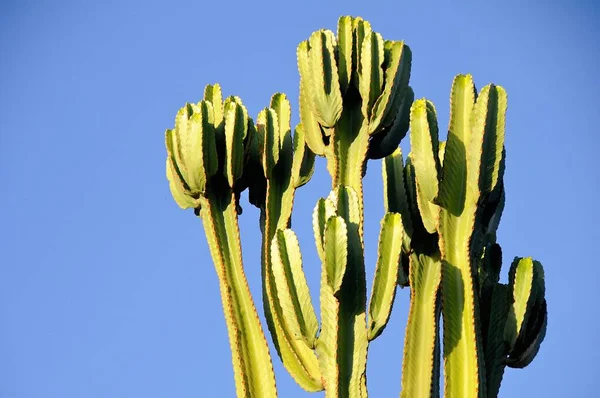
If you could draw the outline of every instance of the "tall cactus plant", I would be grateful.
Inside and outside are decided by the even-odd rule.
[[[443,363],[445,397],[494,397],[498,393],[505,367],[522,368],[533,360],[544,337],[547,321],[543,267],[531,258],[515,258],[510,268],[508,285],[499,282],[503,254],[495,236],[504,206],[504,142],[506,94],[501,87],[490,84],[477,93],[470,75],[457,75],[452,86],[450,123],[447,141],[439,141],[436,110],[426,98],[415,101],[409,82],[412,53],[403,42],[385,40],[362,18],[340,17],[336,34],[320,29],[297,47],[300,80],[300,124],[291,129],[291,106],[285,94],[276,93],[254,122],[238,97],[223,99],[219,85],[207,86],[202,102],[185,105],[176,115],[175,128],[166,132],[167,175],[173,196],[181,208],[192,208],[202,220],[219,281],[232,354],[238,397],[276,397],[277,391],[266,340],[244,275],[238,223],[240,193],[248,188],[250,202],[260,209],[262,296],[266,322],[275,347],[287,371],[302,388],[310,392],[325,390],[326,397],[367,397],[366,368],[368,343],[381,335],[390,317],[397,285],[410,286],[410,302],[402,371],[402,397],[439,397],[439,381]],[[291,222],[295,190],[308,182],[313,174],[315,155],[325,156],[333,184],[328,197],[319,199],[313,212],[313,228],[317,252],[322,265],[319,300],[321,319],[317,317],[303,269],[301,250]],[[364,211],[362,185],[368,159],[382,159],[385,215],[381,221],[378,252],[370,300],[367,296],[364,253]],[[398,144],[410,128],[411,150],[405,162]]]
[[[276,397],[275,379],[267,343],[248,286],[243,268],[238,219],[240,193],[252,183],[253,167],[246,168],[247,159],[253,158],[257,137],[252,120],[248,117],[246,109],[238,97],[229,97],[223,103],[220,85],[209,86],[205,88],[204,99],[196,104],[187,104],[177,113],[174,129],[166,130],[167,164],[167,175],[173,197],[182,209],[193,208],[202,219],[212,258],[217,272],[232,354],[237,394],[241,397]]]

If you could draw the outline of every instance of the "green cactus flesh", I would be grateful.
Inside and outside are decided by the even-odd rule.
[[[232,354],[237,397],[273,397],[277,395],[273,370],[266,340],[248,286],[243,267],[238,220],[239,205],[238,200],[239,194],[245,187],[248,178],[243,167],[244,149],[252,140],[253,126],[239,98],[231,97],[222,104],[220,87],[216,85],[205,88],[205,99],[196,105],[188,104],[178,112],[174,130],[167,130],[166,141],[168,155],[167,166],[167,175],[173,196],[181,208],[193,208],[202,220],[211,254],[219,280],[222,301]]]
[[[495,242],[498,225],[504,204],[503,174],[504,170],[504,138],[506,103],[506,93],[500,86],[487,85],[477,95],[471,76],[460,75],[455,78],[452,89],[450,123],[446,143],[438,141],[437,120],[434,105],[425,99],[415,101],[412,106],[410,123],[412,151],[404,169],[404,174],[413,230],[410,246],[410,267],[411,305],[406,335],[403,374],[403,396],[437,395],[436,365],[437,335],[437,314],[441,305],[443,320],[445,395],[465,397],[497,396],[505,366],[523,367],[532,361],[544,336],[547,318],[542,265],[530,259],[516,259],[511,268],[509,286],[500,284],[501,250]],[[384,171],[400,169],[392,155],[385,163]],[[438,285],[441,290],[441,302],[436,301]],[[393,201],[396,190],[389,195]]]
[[[400,213],[387,213],[384,217],[381,224],[381,229],[376,267],[369,307],[369,315],[368,336],[369,340],[373,340],[382,333],[390,317],[398,281],[403,241],[404,228],[402,224],[402,219]]]
[[[305,183],[312,174],[314,155],[306,150],[302,128],[297,128],[293,138],[291,133],[290,124],[291,111],[289,102],[283,94],[277,94],[272,97],[270,107],[262,111],[257,118],[259,142],[263,144],[256,157],[261,159],[266,183],[265,201],[259,205],[261,212],[261,229],[263,233],[262,254],[263,303],[268,326],[275,346],[287,370],[301,387],[308,391],[319,391],[324,388],[317,358],[311,346],[295,336],[296,326],[285,324],[285,311],[289,310],[290,302],[284,302],[286,295],[279,296],[277,292],[283,290],[284,286],[277,286],[277,279],[273,270],[272,243],[278,230],[285,230],[290,224],[295,188]],[[276,266],[281,269],[285,266],[280,261]],[[277,260],[282,260],[280,255]]]

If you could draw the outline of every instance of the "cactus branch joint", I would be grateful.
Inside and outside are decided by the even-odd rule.
[[[363,18],[344,16],[338,20],[337,32],[318,30],[296,47],[300,78],[299,123],[292,131],[290,102],[284,94],[277,93],[253,121],[239,96],[223,97],[220,85],[207,85],[201,102],[184,105],[176,115],[174,128],[166,130],[167,176],[174,200],[183,209],[191,208],[202,221],[219,282],[231,350],[237,397],[277,397],[271,354],[244,272],[238,223],[240,193],[248,189],[250,203],[260,209],[262,288],[263,311],[277,355],[294,380],[307,392],[325,391],[326,397],[367,397],[366,366],[369,343],[383,333],[390,317],[397,286],[410,286],[410,305],[405,337],[401,381],[401,397],[497,397],[505,368],[524,368],[534,359],[545,336],[547,317],[543,265],[529,257],[515,257],[509,269],[508,284],[499,283],[503,253],[495,237],[504,207],[505,129],[507,94],[503,88],[490,83],[477,92],[471,75],[457,75],[452,83],[447,141],[440,141],[435,105],[427,99],[415,99],[410,83],[412,52],[403,41],[384,40]],[[317,202],[312,213],[315,246],[322,265],[319,300],[321,320],[317,316],[303,269],[300,246],[290,223],[295,192],[313,176],[315,156],[325,156],[332,181],[331,191]],[[381,159],[385,209],[381,225],[375,271],[368,301],[364,251],[364,213],[362,181],[369,159]],[[398,145],[410,130],[411,153],[404,157]],[[444,391],[440,393],[440,379],[443,372]]]

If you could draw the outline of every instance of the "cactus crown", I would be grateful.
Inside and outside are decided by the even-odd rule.
[[[361,191],[356,181],[362,178],[366,158],[381,158],[393,152],[408,130],[408,111],[413,98],[412,89],[408,86],[412,55],[409,47],[401,41],[385,41],[380,34],[373,31],[370,24],[362,19],[347,16],[339,18],[337,36],[330,30],[320,30],[313,33],[309,39],[300,43],[297,50],[298,66],[300,74],[300,115],[308,146],[317,155],[327,156],[330,170],[335,183],[353,186],[357,191]]]
[[[167,176],[173,196],[180,207],[199,209],[202,196],[206,197],[208,189],[231,190],[238,195],[253,182],[252,170],[245,171],[245,166],[254,158],[258,139],[254,124],[240,98],[235,96],[230,96],[223,101],[220,85],[206,85],[204,99],[196,104],[187,104],[178,111],[175,121],[175,128],[166,130],[167,164]]]

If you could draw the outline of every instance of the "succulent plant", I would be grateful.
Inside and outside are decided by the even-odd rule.
[[[325,390],[326,398],[367,398],[366,369],[368,344],[383,333],[390,317],[398,285],[410,288],[410,307],[405,339],[401,397],[438,397],[442,356],[444,360],[444,395],[450,397],[495,397],[498,393],[505,367],[524,368],[534,359],[545,336],[547,317],[543,267],[532,258],[515,258],[510,268],[508,284],[500,283],[502,252],[496,236],[505,201],[504,182],[506,93],[499,85],[487,85],[477,94],[471,75],[458,75],[452,84],[450,123],[446,142],[439,139],[436,109],[426,98],[415,101],[409,82],[412,53],[401,41],[385,41],[363,18],[340,17],[336,34],[320,29],[297,47],[300,82],[300,124],[291,130],[291,106],[285,94],[277,93],[257,117],[256,126],[238,96],[223,100],[219,85],[207,85],[202,102],[185,105],[176,115],[175,128],[166,132],[167,174],[172,195],[181,208],[192,208],[202,220],[218,278],[232,353],[237,395],[241,397],[275,397],[277,393],[268,347],[244,274],[238,224],[241,193],[248,188],[250,202],[260,209],[262,294],[265,317],[275,348],[287,371],[302,388],[311,392]],[[325,156],[333,184],[328,197],[319,199],[313,211],[313,231],[321,268],[318,320],[303,268],[301,249],[291,223],[295,191],[311,179],[316,155]],[[376,268],[370,298],[367,302],[364,250],[364,210],[362,186],[368,159],[382,159],[385,214],[381,221]],[[398,144],[410,128],[411,150],[405,162]]]
[[[414,234],[407,254],[410,259],[409,283],[411,287],[410,314],[407,327],[403,371],[403,396],[438,395],[440,349],[438,331],[440,308],[443,320],[445,396],[496,396],[505,366],[523,367],[532,361],[544,336],[547,318],[542,265],[530,258],[515,259],[510,271],[509,285],[500,284],[501,250],[496,241],[496,234],[504,204],[504,187],[503,180],[505,156],[504,141],[507,97],[504,89],[495,85],[487,85],[477,95],[471,75],[458,75],[454,80],[451,97],[451,113],[447,142],[439,142],[436,112],[432,103],[424,99],[416,100],[411,107],[411,152],[403,173],[394,173],[404,177]],[[386,169],[401,170],[403,161],[393,154],[384,163]]]
[[[246,109],[238,97],[230,97],[223,101],[220,87],[208,85],[205,90],[204,99],[197,104],[187,104],[177,113],[174,129],[166,131],[167,162],[167,176],[173,197],[181,208],[193,208],[202,220],[211,254],[218,276],[222,301],[230,341],[237,393],[238,397],[273,397],[277,396],[274,374],[266,340],[248,286],[243,267],[238,220],[240,193],[249,185],[253,168],[245,167],[252,156],[256,134],[252,120],[248,117]]]

